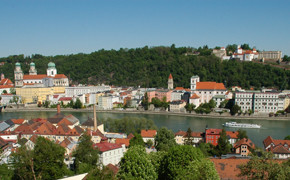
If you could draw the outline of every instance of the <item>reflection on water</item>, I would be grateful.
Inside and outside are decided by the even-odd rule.
[[[148,119],[152,119],[158,127],[166,127],[176,132],[179,130],[183,130],[185,131],[190,127],[192,131],[204,131],[206,127],[211,128],[223,128],[222,124],[229,121],[233,121],[247,123],[260,124],[262,127],[259,129],[245,129],[250,139],[259,147],[263,147],[262,141],[268,136],[278,139],[284,139],[285,136],[290,135],[290,121],[283,121],[275,120],[276,121],[248,119],[243,120],[239,119],[237,120],[231,119],[213,118],[187,117],[173,115],[151,114],[137,114],[115,113],[97,113],[98,118],[101,119],[113,118],[114,119],[126,117],[143,117]],[[12,118],[23,118],[27,119],[52,117],[56,112],[42,112],[4,112],[0,113],[0,121]],[[65,115],[72,114],[78,118],[81,122],[85,121],[89,117],[93,117],[93,112],[63,112]],[[226,128],[227,131],[233,131],[238,130],[235,128]]]

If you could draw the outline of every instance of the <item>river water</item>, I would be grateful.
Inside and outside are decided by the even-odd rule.
[[[205,132],[204,131],[207,125],[209,129],[210,128],[223,128],[222,124],[229,121],[234,121],[238,122],[260,124],[262,127],[259,129],[245,129],[250,139],[259,147],[263,147],[263,141],[267,136],[271,136],[275,139],[284,139],[288,135],[290,135],[290,121],[280,120],[274,120],[242,119],[244,120],[236,119],[208,118],[202,117],[180,116],[176,115],[156,114],[140,114],[118,113],[101,112],[97,112],[98,119],[108,119],[106,118],[119,119],[125,117],[142,117],[153,120],[157,127],[166,127],[174,132],[181,130],[186,131],[189,127],[193,131]],[[22,118],[26,119],[39,118],[45,118],[54,116],[56,112],[48,112],[40,111],[38,112],[4,112],[0,113],[0,121],[9,119],[14,118]],[[88,117],[93,117],[93,112],[61,112],[66,115],[71,114],[78,118],[82,122],[86,121]],[[226,128],[227,131],[234,131],[239,129],[233,128]]]

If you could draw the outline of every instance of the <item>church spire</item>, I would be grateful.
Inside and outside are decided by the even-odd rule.
[[[173,78],[171,72],[168,79],[168,89],[171,90],[173,89]]]

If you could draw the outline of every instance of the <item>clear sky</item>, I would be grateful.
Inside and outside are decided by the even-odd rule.
[[[88,53],[102,49],[136,48],[146,46],[157,46],[161,45],[168,46],[174,43],[177,47],[184,46],[197,47],[205,45],[212,47],[230,44],[237,44],[248,43],[260,50],[280,50],[285,54],[290,55],[290,0],[198,0],[194,1],[186,0],[62,0],[0,0],[0,57],[18,54],[30,55],[35,54],[50,55],[65,54]]]

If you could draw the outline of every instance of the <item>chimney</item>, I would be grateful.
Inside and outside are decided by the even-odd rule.
[[[60,104],[58,104],[57,107],[57,114],[60,114],[61,112],[60,108]]]
[[[94,109],[93,107],[94,115],[94,131],[97,131],[97,119],[96,110],[96,106],[94,103]]]

